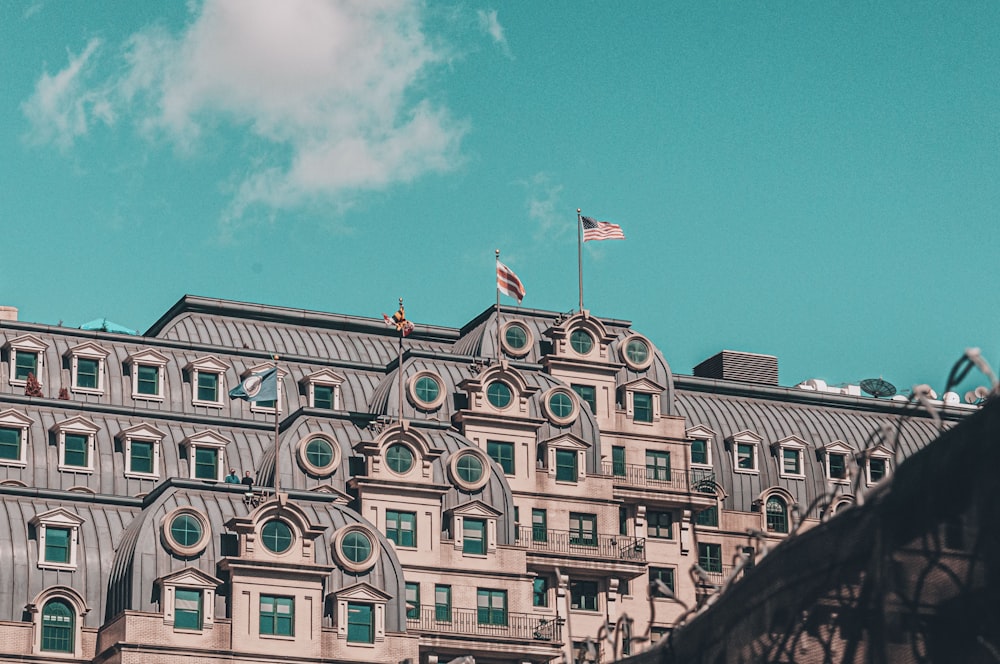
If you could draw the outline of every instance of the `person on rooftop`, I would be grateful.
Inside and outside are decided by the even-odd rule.
[[[225,483],[240,484],[240,476],[236,473],[235,468],[231,468],[228,475],[225,476]]]

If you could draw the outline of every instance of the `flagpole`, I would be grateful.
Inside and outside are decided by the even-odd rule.
[[[498,286],[496,290],[496,356],[497,362],[499,362],[501,357],[501,344],[500,321],[500,290]],[[495,253],[496,262],[495,270],[498,274],[499,270],[499,260],[500,250],[496,248]]]
[[[578,208],[577,212],[578,216],[578,264],[579,286],[579,309],[582,313],[584,304],[583,297],[583,283],[582,260],[582,228],[581,209]]]
[[[278,363],[279,355],[273,354],[273,363],[275,374],[276,387],[275,392],[275,408],[274,437],[274,479],[273,483],[276,497],[280,492],[279,453],[279,413],[280,401],[279,397],[280,377],[278,370]]]
[[[402,363],[403,345],[403,338],[404,334],[403,329],[399,330],[398,353],[397,365],[398,373],[398,397],[399,423],[402,428],[403,416],[403,367]],[[399,297],[399,311],[403,313],[403,298]],[[405,320],[405,312],[404,317]]]

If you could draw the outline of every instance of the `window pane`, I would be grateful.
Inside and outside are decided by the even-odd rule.
[[[21,351],[16,351],[15,368],[15,380],[26,380],[29,374],[34,374],[37,378],[37,353]]]
[[[571,387],[581,400],[587,404],[590,409],[591,413],[596,414],[596,389],[594,386],[588,385],[573,384]]]
[[[451,621],[451,585],[435,585],[435,620],[447,622]]]
[[[633,396],[633,404],[634,420],[641,422],[653,422],[652,401],[652,394],[636,393]]]
[[[420,618],[420,591],[419,584],[416,583],[406,582],[405,588],[406,617],[409,619],[416,619]]]
[[[569,541],[571,545],[597,546],[596,520],[596,515],[592,514],[570,513],[570,534]]]
[[[511,324],[506,329],[504,335],[507,345],[512,349],[520,351],[527,345],[527,335],[526,331],[522,326],[515,324]]]
[[[540,607],[548,607],[548,581],[546,577],[540,576],[533,579],[533,606]]]
[[[706,572],[717,573],[722,573],[721,550],[721,544],[699,543],[699,558],[698,563]]]
[[[348,623],[347,636],[348,643],[374,643],[374,615],[373,606],[369,604],[355,603],[348,603],[347,609],[348,615],[347,619]]]
[[[718,506],[713,506],[709,508],[701,511],[697,513],[696,521],[697,525],[716,527],[718,526]]]
[[[829,453],[829,470],[830,478],[835,479],[844,479],[847,477],[846,466],[846,455],[838,453]]]
[[[203,532],[201,522],[196,518],[189,514],[180,514],[171,521],[170,528],[170,532],[172,539],[180,545],[186,547],[194,546],[201,539]]]
[[[793,449],[782,449],[783,463],[783,472],[786,474],[801,474],[801,455],[799,450]]]
[[[265,523],[261,531],[261,536],[262,542],[265,548],[274,553],[282,553],[289,549],[293,538],[291,529],[285,522],[275,519]]]
[[[202,591],[198,590],[178,588],[175,592],[175,608],[174,627],[181,629],[202,629]]]
[[[334,390],[333,386],[323,385],[313,385],[313,402],[312,406],[316,408],[327,409],[333,409],[334,405],[333,402]]]
[[[560,481],[576,482],[578,478],[578,469],[577,465],[578,455],[576,451],[572,450],[556,450],[556,479]]]
[[[626,463],[625,448],[622,446],[612,446],[612,471],[614,476],[624,477],[626,473]]]
[[[208,373],[199,371],[198,375],[197,383],[198,401],[218,402],[219,398],[218,390],[219,380],[219,375],[215,373]]]
[[[755,447],[753,444],[741,443],[737,443],[737,467],[741,469],[747,469],[752,470],[756,468],[755,461]]]
[[[415,529],[415,513],[407,512],[401,512],[393,510],[387,510],[386,515],[386,533],[387,539],[400,546],[412,547],[416,546]]]
[[[67,564],[70,563],[70,530],[65,528],[45,527],[45,561],[47,562]]]
[[[485,541],[486,524],[484,520],[464,518],[463,521],[463,552],[471,554],[484,554],[486,550]]]
[[[691,448],[691,459],[692,463],[704,464],[708,464],[707,444],[707,440],[697,439],[692,441]]]
[[[885,459],[879,458],[871,458],[869,461],[869,480],[872,482],[876,482],[882,479],[886,474],[887,463]]]
[[[651,567],[649,571],[651,586],[650,590],[653,597],[667,597],[667,595],[661,591],[655,581],[659,579],[672,593],[675,589],[674,582],[674,568],[659,568]]]
[[[201,479],[218,480],[218,450],[213,448],[195,447],[195,478]]]
[[[70,466],[88,467],[88,458],[89,436],[85,435],[67,433],[65,436],[65,447],[64,464]]]
[[[426,404],[433,403],[438,397],[440,393],[440,386],[437,380],[429,376],[422,376],[415,381],[414,390],[418,400]]]
[[[21,459],[21,438],[22,430],[11,428],[0,428],[0,458],[4,459],[17,460]]]
[[[139,441],[133,440],[130,444],[130,471],[136,473],[152,474],[154,472],[153,465],[153,451],[154,443],[150,441]]]
[[[547,512],[543,509],[532,509],[532,541],[537,542],[547,542]]]
[[[487,441],[487,454],[503,469],[504,473],[510,475],[514,474],[514,447],[513,443],[496,441]]]
[[[260,627],[259,634],[292,636],[294,632],[294,598],[261,595],[259,617]]]
[[[414,461],[414,456],[410,449],[404,445],[397,443],[390,446],[386,451],[386,462],[390,469],[397,473],[407,473],[411,468]]]
[[[570,581],[571,605],[571,609],[594,611],[598,610],[598,585],[596,581]]]
[[[137,370],[137,392],[140,394],[153,395],[158,395],[159,391],[159,366],[138,365]]]
[[[668,481],[671,479],[670,466],[670,452],[647,450],[646,455],[646,475],[647,479],[662,481]]]
[[[479,624],[496,625],[503,626],[507,624],[507,616],[506,612],[507,602],[507,592],[502,590],[477,589],[477,619]]]
[[[669,512],[656,511],[647,513],[648,529],[648,536],[652,538],[672,539],[672,533],[673,513]]]
[[[456,465],[456,470],[460,479],[469,483],[474,483],[479,481],[483,475],[483,467],[482,463],[478,457],[472,454],[464,454],[458,458]]]
[[[94,359],[86,358],[77,358],[77,379],[76,386],[81,388],[90,389],[97,389],[99,377],[99,361]]]
[[[74,631],[75,625],[74,612],[69,604],[63,600],[55,599],[45,604],[42,613],[42,623],[41,650],[45,651],[70,653],[74,651]]]
[[[322,438],[313,438],[308,443],[306,447],[306,457],[310,464],[316,468],[322,469],[327,467],[332,463],[334,455],[334,451],[330,442]]]
[[[571,333],[570,340],[571,346],[576,352],[582,355],[588,354],[591,350],[593,346],[593,337],[587,332],[583,330],[576,330]]]
[[[772,496],[767,499],[765,506],[767,530],[780,533],[788,533],[788,519],[787,506],[784,500],[776,496]]]
[[[557,418],[566,418],[573,412],[573,402],[570,396],[564,392],[555,392],[550,398],[548,402],[549,407],[553,415]]]
[[[351,531],[342,539],[341,548],[346,558],[352,562],[360,564],[368,560],[372,553],[372,544],[367,535],[359,531]]]
[[[509,387],[505,384],[496,380],[487,387],[487,397],[489,402],[494,406],[498,408],[504,408],[508,406],[512,399],[512,393]]]

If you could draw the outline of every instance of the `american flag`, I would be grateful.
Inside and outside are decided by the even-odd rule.
[[[498,260],[497,263],[497,287],[500,292],[508,296],[516,299],[520,305],[526,293],[523,285],[515,273],[508,267]]]
[[[598,221],[586,216],[581,217],[583,226],[583,242],[592,241],[619,239],[624,240],[625,236],[620,226],[609,222]]]

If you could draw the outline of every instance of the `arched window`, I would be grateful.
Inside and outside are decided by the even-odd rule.
[[[57,598],[49,601],[44,605],[42,613],[41,650],[51,652],[73,653],[75,644],[74,631],[75,627],[74,608],[65,600]]]
[[[768,532],[784,533],[788,533],[788,508],[786,502],[781,498],[777,496],[770,496],[765,503],[766,523]]]

